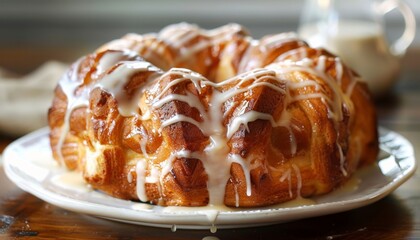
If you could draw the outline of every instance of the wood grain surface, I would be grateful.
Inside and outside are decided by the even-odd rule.
[[[126,224],[98,218],[91,216],[72,212],[56,207],[37,198],[21,190],[7,179],[2,168],[0,166],[0,239],[147,239],[302,239],[420,239],[420,176],[418,172],[409,180],[390,195],[379,201],[368,206],[341,213],[268,226],[238,229],[218,229],[217,233],[212,233],[208,230],[178,230],[173,232],[168,228],[157,228]],[[408,139],[414,145],[417,162],[420,161],[420,87],[420,51],[412,51],[408,55],[399,81],[393,93],[377,102],[380,125],[398,132]],[[0,153],[13,139],[4,136],[0,136]]]

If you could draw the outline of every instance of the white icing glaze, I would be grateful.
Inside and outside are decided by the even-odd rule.
[[[289,197],[292,198],[293,196],[292,188],[291,173],[291,169],[289,169],[283,173],[279,180],[282,182],[284,182],[287,178],[289,191]]]
[[[347,176],[348,174],[345,167],[345,155],[344,157],[343,151],[341,145],[337,142],[336,144],[338,149],[340,161],[340,169],[343,175],[343,176]]]
[[[98,87],[114,96],[118,103],[118,110],[121,115],[126,117],[136,115],[138,112],[138,103],[139,95],[142,92],[138,90],[136,95],[129,98],[124,90],[124,88],[128,82],[135,73],[142,72],[160,72],[161,70],[155,67],[151,64],[147,62],[143,61],[121,61],[119,66],[110,73],[106,75],[99,81],[95,85],[95,87]]]
[[[259,119],[263,120],[267,120],[271,122],[273,126],[277,126],[274,120],[272,115],[255,111],[250,111],[245,113],[234,118],[228,126],[227,129],[227,138],[230,139],[234,133],[238,130],[241,125],[244,125],[246,129],[248,132],[250,131],[247,125],[250,122],[252,122]]]
[[[133,61],[123,60],[127,58],[135,58],[135,54],[116,52],[106,54],[101,58],[94,76],[104,75],[100,81],[93,83],[75,97],[75,92],[82,82],[77,80],[78,64],[73,67],[73,72],[59,83],[69,100],[62,132],[66,133],[70,130],[68,124],[71,113],[75,108],[88,105],[90,90],[98,87],[112,95],[118,103],[119,113],[123,116],[135,116],[142,120],[151,119],[151,112],[148,110],[139,115],[139,100],[144,91],[159,92],[153,98],[144,101],[152,109],[157,109],[170,102],[175,101],[186,103],[200,113],[200,121],[178,113],[161,122],[160,131],[166,127],[179,122],[188,122],[200,129],[211,141],[204,152],[190,152],[186,150],[171,153],[169,157],[159,165],[148,164],[146,160],[152,157],[146,153],[147,135],[144,128],[139,128],[136,133],[142,135],[140,147],[145,158],[137,161],[136,169],[137,183],[137,195],[141,201],[147,201],[144,183],[157,183],[161,197],[166,193],[163,188],[165,176],[170,173],[174,160],[178,158],[192,158],[201,160],[208,177],[209,206],[223,205],[226,184],[230,177],[230,168],[233,161],[242,167],[246,180],[246,196],[252,196],[252,186],[250,172],[253,168],[250,164],[252,159],[245,159],[236,154],[231,153],[227,143],[242,125],[249,132],[248,123],[258,120],[269,121],[273,127],[283,127],[288,128],[292,155],[296,154],[298,146],[292,129],[299,132],[299,127],[292,124],[292,117],[287,108],[291,103],[312,99],[321,99],[328,111],[328,116],[334,123],[337,133],[339,122],[343,120],[342,106],[353,108],[348,96],[342,97],[341,83],[343,74],[343,67],[339,59],[335,58],[335,79],[326,73],[327,56],[320,56],[317,61],[307,58],[307,51],[303,48],[298,48],[278,56],[277,62],[263,68],[250,71],[218,83],[211,82],[199,74],[185,69],[173,68],[165,73],[147,62],[137,59]],[[209,31],[201,30],[196,25],[180,24],[175,26],[169,26],[156,35],[159,40],[153,42],[144,55],[148,56],[152,51],[160,53],[165,52],[165,43],[179,50],[177,61],[185,60],[206,47],[216,45],[230,39],[232,35],[243,29],[238,25],[232,25]],[[228,101],[239,94],[245,93],[257,87],[267,87],[285,96],[284,110],[277,120],[270,114],[259,112],[253,110],[245,112],[246,103],[238,107],[227,125],[223,125],[224,120],[235,105]],[[123,89],[134,74],[146,71],[155,73],[149,78],[150,82],[158,78],[162,79],[168,76],[178,76],[160,90],[158,84],[139,89],[129,99]],[[239,73],[250,63],[252,49],[259,47],[262,52],[269,48],[286,41],[294,40],[296,36],[288,34],[266,38],[266,46],[259,46],[259,41],[248,39],[250,44],[239,66]],[[190,81],[200,94],[205,86],[211,86],[213,91],[207,110],[197,96],[188,91],[184,94],[167,94],[169,89],[186,81]],[[298,165],[292,164],[290,169],[283,173],[279,181],[287,180],[289,185],[289,196],[293,197],[292,186],[292,174],[296,177],[297,198],[301,196],[302,180]],[[318,78],[322,78],[332,91],[332,96],[328,96],[324,93],[323,88],[315,79],[299,80],[297,82],[285,81],[287,75],[296,71],[302,71]],[[316,91],[308,94],[291,96],[290,92],[301,88],[312,88]],[[344,166],[345,160],[341,146],[337,143],[339,149],[341,170],[344,176],[348,175]],[[300,59],[296,61],[279,61],[288,57],[292,54],[297,54]],[[356,81],[352,81],[347,88],[346,94],[351,95]],[[235,184],[235,205],[239,206],[239,193]],[[193,39],[201,35],[204,39],[190,45]],[[64,133],[57,146],[60,150],[64,140]],[[127,181],[132,182],[131,171],[127,177]],[[226,85],[234,85],[227,90],[222,91]],[[111,72],[106,71],[115,65]],[[298,44],[303,47],[303,41]]]
[[[145,181],[147,182],[145,183],[158,183],[159,181],[159,177],[160,179],[159,175],[160,173],[159,168],[156,168],[158,167],[152,165],[152,167],[151,167],[149,175],[147,176]]]
[[[70,118],[73,111],[78,108],[88,106],[89,102],[90,93],[92,89],[99,87],[113,95],[119,103],[118,105],[120,114],[126,116],[137,114],[138,109],[137,98],[133,97],[129,99],[122,93],[122,89],[133,74],[143,71],[153,71],[157,74],[161,74],[161,70],[155,67],[149,63],[137,58],[133,52],[125,51],[108,51],[104,53],[99,61],[96,71],[92,76],[92,79],[103,74],[111,67],[120,64],[116,69],[98,81],[93,80],[88,86],[84,86],[81,91],[77,92],[78,88],[82,86],[83,82],[83,79],[79,79],[78,75],[80,71],[80,65],[84,59],[79,59],[72,67],[70,72],[64,76],[59,82],[59,84],[67,99],[67,106],[61,131],[61,134],[56,147],[61,162],[63,163],[62,148],[66,137],[70,129]],[[132,61],[122,61],[122,59],[135,59]],[[136,97],[141,93],[140,88],[135,95]]]
[[[206,236],[201,239],[203,240],[220,240],[218,237],[214,236]]]
[[[297,181],[297,188],[296,192],[297,194],[297,198],[301,198],[302,179],[299,167],[295,164],[292,164],[292,167],[295,173]]]
[[[167,74],[176,75],[180,77],[168,83],[162,91],[154,98],[154,102],[151,105],[156,108],[160,107],[169,102],[174,100],[186,103],[195,108],[199,111],[203,121],[198,121],[190,117],[181,114],[177,114],[168,119],[164,120],[161,124],[161,129],[178,122],[188,122],[198,127],[210,139],[210,143],[205,149],[204,153],[192,153],[182,154],[178,153],[172,154],[168,162],[172,162],[175,156],[191,157],[201,160],[208,177],[208,186],[210,198],[210,205],[216,205],[223,204],[225,189],[226,184],[230,177],[230,166],[232,162],[238,163],[242,166],[247,180],[247,195],[251,196],[251,184],[250,177],[249,160],[242,159],[240,156],[229,154],[229,150],[227,146],[227,142],[238,129],[241,124],[247,125],[247,123],[260,119],[272,119],[271,115],[261,113],[252,111],[236,117],[227,127],[223,126],[223,116],[222,107],[227,100],[239,94],[259,86],[267,86],[284,94],[284,89],[268,82],[263,82],[266,78],[266,74],[273,74],[273,71],[269,70],[258,69],[250,73],[244,74],[238,78],[227,80],[221,83],[214,83],[207,80],[202,76],[185,69],[171,69]],[[164,95],[170,88],[185,81],[191,81],[200,93],[202,86],[213,86],[213,95],[209,104],[209,108],[207,112],[195,95],[188,93],[184,95],[174,94]],[[225,84],[229,84],[236,80],[236,86],[224,92],[217,90]],[[165,176],[171,168],[171,164],[167,164],[162,170],[162,176]],[[245,84],[250,84],[246,87],[240,87]],[[273,76],[271,79],[277,80]],[[252,80],[251,84],[247,83]]]
[[[287,169],[281,176],[279,180],[280,182],[284,182],[286,179],[288,183],[288,187],[289,197],[292,198],[293,198],[293,194],[292,177],[294,175],[296,179],[296,197],[294,198],[300,198],[301,196],[302,180],[301,173],[299,167],[295,164],[291,164],[291,168]]]
[[[284,43],[286,42],[297,41],[298,45],[301,46],[304,44],[298,37],[296,33],[292,32],[288,32],[286,33],[276,34],[265,38],[263,47],[266,48],[271,48]]]
[[[240,155],[236,154],[230,154],[229,157],[231,160],[231,162],[239,163],[237,164],[241,165],[241,166],[245,176],[246,184],[247,188],[246,193],[247,196],[251,196],[251,179],[250,172],[251,170],[249,164],[250,166],[250,160],[243,159]]]
[[[145,187],[146,179],[146,173],[147,163],[145,159],[138,159],[136,166],[136,173],[137,177],[136,184],[136,189],[137,195],[140,201],[145,202],[149,201],[148,200]]]
[[[328,97],[323,92],[318,92],[286,98],[290,101],[287,104],[287,105],[294,101],[298,101],[319,98],[324,103],[328,111],[328,117],[333,121],[337,134],[337,139],[339,139],[339,124],[344,118],[342,108],[343,107],[353,111],[353,105],[350,99],[350,96],[352,89],[357,82],[354,79],[349,85],[346,92],[344,94],[341,86],[341,82],[343,74],[343,68],[341,63],[338,58],[334,59],[336,66],[336,79],[333,79],[330,75],[326,73],[326,66],[327,56],[321,55],[316,63],[310,59],[303,59],[299,61],[291,62],[293,61],[286,61],[280,62],[267,66],[267,68],[274,68],[277,72],[278,75],[283,76],[296,71],[305,72],[317,77],[322,78],[332,91],[333,95],[332,98]],[[315,90],[319,91],[320,87],[318,83],[314,83],[311,84],[304,82],[297,83],[289,83],[289,90],[309,86],[315,86]],[[345,161],[341,147],[337,142],[337,148],[340,154],[340,168],[344,176],[348,176],[344,165]],[[279,64],[282,67],[278,67]]]
[[[235,199],[235,207],[239,207],[240,206],[239,199],[240,201],[239,196],[239,195],[237,187],[237,184],[234,184]]]
[[[223,204],[224,200],[225,187],[230,177],[230,168],[231,164],[228,160],[229,149],[227,142],[228,140],[225,136],[225,128],[222,123],[223,119],[222,109],[223,99],[223,93],[218,91],[215,89],[210,103],[208,112],[209,114],[208,119],[203,126],[206,134],[210,140],[210,144],[205,149],[206,159],[203,163],[206,172],[209,178],[208,183],[208,189],[210,198],[209,203],[211,205],[216,205]]]
[[[128,183],[132,183],[133,179],[132,171],[130,171],[127,175],[127,181]]]
[[[147,152],[146,147],[148,140],[149,136],[145,130],[143,126],[141,126],[140,129],[141,138],[140,143],[140,148],[143,154],[146,158],[150,158],[150,157]]]
[[[56,147],[59,159],[62,165],[64,165],[64,161],[62,153],[62,149],[66,136],[70,129],[69,123],[71,114],[73,110],[79,107],[86,106],[88,105],[84,96],[78,98],[74,97],[76,89],[83,83],[80,81],[78,81],[78,74],[80,66],[82,59],[80,59],[72,65],[70,72],[64,75],[59,82],[59,86],[67,97],[67,107],[64,118],[64,123],[61,128],[61,134]],[[83,96],[84,95],[88,94],[87,90],[82,92]]]
[[[243,30],[241,26],[237,24],[230,24],[211,30],[204,30],[195,25],[184,23],[179,23],[168,26],[160,31],[158,38],[162,40],[171,47],[179,52],[175,60],[175,64],[181,61],[189,60],[193,61],[193,55],[209,47],[213,47],[217,48],[220,43],[227,42],[235,34]],[[211,65],[211,60],[206,59],[207,65]],[[199,37],[200,37],[200,41],[192,41]]]
[[[213,223],[211,227],[210,228],[210,232],[212,233],[216,233],[217,232],[217,228],[214,223]]]
[[[75,171],[71,171],[69,172],[65,172],[61,174],[56,175],[50,180],[53,184],[65,189],[74,191],[80,194],[81,193],[91,192],[92,190],[91,186],[87,184],[86,183],[83,178],[80,172]]]
[[[203,162],[204,168],[209,177],[208,184],[210,199],[210,205],[218,205],[223,203],[225,188],[227,182],[230,177],[230,166],[233,161],[240,164],[245,174],[246,178],[247,190],[246,195],[251,196],[251,186],[249,160],[242,158],[238,155],[229,154],[227,147],[227,142],[242,124],[247,128],[247,124],[258,119],[269,121],[273,127],[283,126],[289,129],[292,155],[296,153],[297,146],[294,135],[291,129],[290,118],[292,117],[286,112],[276,121],[272,115],[254,111],[249,111],[235,116],[226,127],[222,125],[223,120],[222,107],[227,100],[237,95],[259,86],[265,86],[284,94],[286,90],[269,82],[262,81],[268,79],[276,81],[281,81],[280,79],[272,76],[274,70],[259,69],[240,75],[237,79],[232,78],[220,83],[214,83],[207,80],[198,74],[185,69],[172,69],[163,76],[171,74],[181,76],[170,82],[157,96],[151,104],[153,108],[157,108],[161,107],[165,104],[174,100],[184,102],[188,104],[199,111],[203,121],[198,121],[190,117],[181,114],[177,114],[166,120],[161,123],[161,129],[177,122],[188,122],[196,126],[206,135],[210,137],[210,145],[206,147],[204,154],[200,153],[192,153],[184,151],[176,153],[172,153],[170,158],[165,161],[160,173],[160,185],[162,188],[164,176],[172,169],[172,164],[175,158],[180,157],[187,157],[199,159]],[[172,94],[164,95],[170,88],[185,81],[192,82],[199,92],[203,86],[209,85],[215,87],[207,113],[195,95],[188,92],[184,95],[176,94]],[[328,108],[332,104],[329,99],[321,92],[290,97],[288,104],[297,101],[305,100],[313,98],[320,98],[324,100]],[[316,91],[322,88],[314,81],[305,81],[296,83],[289,83],[290,89],[295,89],[303,87],[315,87]],[[300,190],[302,185],[299,168],[293,165],[293,169],[297,179],[297,196],[300,196]],[[230,84],[236,81],[236,85],[225,92],[221,92],[216,90],[226,84]],[[324,62],[317,65],[317,71],[324,71]],[[291,185],[291,171],[286,177]],[[329,117],[335,117],[329,109]],[[306,66],[296,66],[299,68],[306,68]],[[291,71],[297,69],[291,68]]]
[[[192,214],[202,215],[206,216],[206,217],[211,225],[210,230],[213,233],[217,231],[216,222],[218,217],[221,211],[222,212],[241,211],[240,209],[230,208],[223,205],[219,205],[217,206],[209,206],[195,207],[173,206],[167,206],[164,208],[162,208],[162,212],[165,213],[187,214],[191,215]]]
[[[336,59],[335,57],[335,65],[336,75],[336,79],[339,85],[341,86],[342,82],[343,72],[343,66],[341,62],[341,59],[337,57]]]
[[[137,56],[134,52],[126,51],[112,51],[105,53],[100,59],[98,65],[96,66],[96,70],[94,74],[94,78],[99,76],[107,71],[117,63],[117,62],[122,61],[128,58],[129,59],[133,59]]]

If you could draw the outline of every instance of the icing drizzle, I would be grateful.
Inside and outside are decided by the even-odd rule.
[[[64,159],[60,150],[70,129],[69,124],[71,113],[78,107],[88,107],[90,90],[100,88],[114,97],[118,103],[118,112],[125,117],[137,117],[142,120],[148,120],[152,118],[150,110],[140,114],[139,107],[139,100],[146,91],[154,92],[157,85],[150,84],[169,76],[178,76],[157,93],[152,101],[146,103],[152,111],[160,108],[167,103],[177,101],[185,103],[199,112],[201,121],[182,114],[176,114],[161,122],[159,131],[166,127],[179,122],[187,122],[199,128],[203,134],[209,138],[209,143],[202,152],[192,152],[185,149],[172,152],[167,160],[156,166],[147,163],[149,156],[146,151],[147,133],[140,144],[144,158],[137,159],[135,170],[138,199],[145,202],[149,201],[145,189],[145,183],[157,183],[161,196],[163,193],[164,177],[171,172],[172,164],[176,158],[192,158],[201,160],[208,177],[209,205],[223,205],[226,184],[231,177],[230,170],[232,162],[240,165],[245,175],[247,196],[252,196],[252,186],[250,173],[255,167],[252,163],[252,156],[242,157],[229,149],[228,142],[242,125],[249,133],[248,124],[257,120],[264,120],[269,122],[273,128],[284,127],[289,131],[291,145],[290,152],[295,156],[298,148],[293,130],[299,130],[292,122],[292,117],[287,108],[291,103],[313,99],[321,99],[328,111],[328,118],[332,120],[338,133],[339,124],[344,118],[342,108],[353,109],[349,97],[352,93],[356,81],[351,82],[346,89],[342,90],[343,67],[339,58],[334,58],[336,74],[335,78],[325,72],[327,57],[322,55],[316,61],[307,57],[306,53],[301,47],[287,52],[277,59],[284,58],[291,54],[298,54],[301,60],[295,61],[285,60],[276,62],[264,67],[245,72],[237,76],[218,83],[213,82],[195,72],[181,68],[172,68],[165,73],[158,68],[140,58],[134,52],[120,51],[109,51],[102,56],[92,75],[92,79],[99,79],[82,88],[83,82],[78,79],[82,59],[73,65],[72,69],[60,82],[60,86],[67,98],[67,107],[61,134],[57,147],[60,159]],[[232,25],[209,31],[201,30],[194,25],[182,24],[178,26],[171,26],[161,31],[158,36],[171,46],[180,49],[179,61],[188,58],[195,53],[211,45],[229,40],[231,35],[222,33],[231,31],[238,32],[243,30],[239,25]],[[259,87],[267,87],[285,96],[285,106],[281,116],[276,119],[270,114],[253,110],[237,112],[226,122],[228,112],[232,112],[232,105],[230,99]],[[183,82],[190,82],[199,93],[206,87],[212,87],[212,95],[206,108],[197,96],[188,91],[184,94],[167,94],[169,89]],[[299,167],[292,163],[290,168],[281,175],[279,182],[288,181],[290,198],[293,194],[292,189],[296,188],[296,196],[299,197],[302,186],[302,180]],[[133,75],[142,72],[153,72],[147,82],[132,95],[128,96],[123,90]],[[293,82],[288,80],[287,75],[295,72],[305,72],[316,78],[321,78],[326,81],[321,84],[315,79],[307,79]],[[295,35],[274,36],[267,40],[267,45],[272,46],[295,37]],[[346,177],[345,158],[341,146],[337,143],[342,174]],[[209,38],[204,41],[199,41],[192,46],[185,47],[192,39],[203,35]],[[312,87],[315,91],[308,94],[294,95],[293,91]],[[240,63],[238,68],[244,68],[247,58],[247,51]],[[160,42],[152,46],[159,52],[164,52]],[[238,194],[239,189],[235,186],[236,206],[240,206]],[[250,48],[258,47],[258,41],[250,40]],[[322,84],[327,85],[332,93],[326,95]],[[128,183],[133,181],[132,172],[127,177]],[[296,186],[292,187],[292,176],[296,177]],[[80,87],[83,91],[77,91]]]

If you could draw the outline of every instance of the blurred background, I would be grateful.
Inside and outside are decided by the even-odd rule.
[[[33,70],[48,60],[56,60],[66,62],[72,62],[79,57],[94,50],[98,46],[113,39],[118,38],[129,32],[141,33],[154,32],[169,24],[183,21],[197,24],[205,28],[213,28],[231,22],[241,23],[256,37],[260,37],[266,34],[287,31],[296,31],[298,25],[304,0],[215,0],[211,1],[191,0],[140,0],[121,0],[117,1],[109,0],[0,0],[0,67],[19,74],[24,74]],[[401,34],[403,27],[402,17],[396,12],[391,12],[386,19],[386,24],[390,39]],[[406,0],[416,14],[420,19],[420,0]],[[420,38],[418,33],[411,48],[420,47]],[[358,9],[352,9],[356,14]]]

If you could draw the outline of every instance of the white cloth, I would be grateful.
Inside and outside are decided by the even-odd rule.
[[[66,64],[54,61],[50,61],[45,63],[33,72],[23,77],[17,77],[7,72],[0,69],[0,132],[8,134],[12,136],[20,136],[45,126],[47,125],[47,112],[52,102],[54,89],[58,81],[69,66]]]

